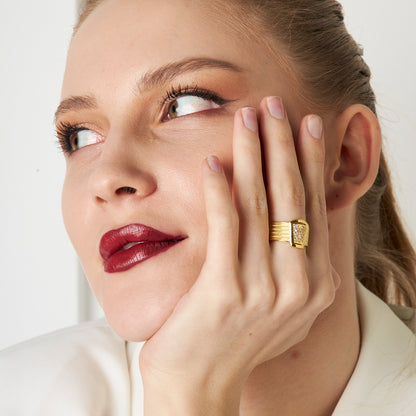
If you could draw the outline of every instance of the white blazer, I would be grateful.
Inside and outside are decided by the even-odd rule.
[[[139,352],[142,344],[126,342],[117,336],[103,319],[79,325],[36,338],[0,352],[0,416],[139,416],[143,414],[143,392],[138,363]],[[361,333],[361,346],[359,358],[353,374],[332,416],[416,416],[416,320],[409,308],[389,307],[358,283],[357,287]]]

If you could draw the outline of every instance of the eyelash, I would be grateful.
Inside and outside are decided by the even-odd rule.
[[[161,105],[165,107],[164,114],[165,119],[167,112],[166,108],[174,101],[180,97],[190,95],[213,101],[216,105],[222,106],[232,101],[233,100],[226,100],[210,90],[200,88],[197,86],[188,86],[182,87],[179,85],[176,87],[172,86],[170,90],[166,91],[164,98],[161,101]],[[58,146],[64,154],[71,154],[75,151],[71,148],[70,141],[70,137],[74,134],[86,128],[84,127],[66,122],[60,122],[56,127],[56,135],[58,142]]]
[[[168,105],[172,102],[181,97],[189,95],[199,97],[208,100],[210,100],[219,105],[222,106],[232,101],[231,100],[227,100],[221,97],[217,94],[210,90],[206,89],[200,88],[196,85],[191,87],[191,86],[180,87],[182,86],[180,85],[177,87],[172,86],[170,90],[166,91],[165,96],[161,103],[163,106]]]
[[[70,141],[70,137],[74,134],[84,129],[80,126],[74,125],[70,123],[66,122],[60,122],[56,127],[56,135],[58,142],[58,146],[64,154],[70,154],[75,151],[71,148]]]

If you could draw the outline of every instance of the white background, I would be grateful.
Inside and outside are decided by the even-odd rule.
[[[0,263],[1,267],[0,286],[0,349],[33,336],[75,323],[95,314],[82,283],[78,263],[65,233],[60,215],[60,190],[64,173],[64,161],[55,144],[53,125],[53,114],[58,102],[66,52],[75,16],[75,0],[58,1],[0,0],[0,144]],[[365,48],[365,56],[374,74],[373,85],[378,96],[379,112],[398,193],[405,218],[412,230],[416,230],[416,220],[413,215],[416,199],[413,191],[416,181],[414,173],[416,148],[415,96],[416,38],[413,27],[416,6],[413,0],[399,0],[395,2],[380,0],[344,0],[347,22],[351,32]]]

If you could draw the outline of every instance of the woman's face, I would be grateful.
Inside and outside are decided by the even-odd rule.
[[[63,86],[62,102],[57,112],[57,122],[66,150],[67,173],[63,193],[63,211],[66,227],[93,289],[111,325],[122,337],[135,341],[148,339],[165,321],[179,300],[189,289],[197,277],[205,258],[207,231],[201,181],[201,164],[208,155],[217,155],[222,162],[232,185],[232,128],[234,112],[242,106],[257,106],[265,95],[279,95],[283,97],[292,123],[297,124],[301,116],[299,106],[291,96],[292,86],[267,47],[248,34],[229,24],[227,16],[220,16],[199,1],[183,0],[172,2],[161,0],[106,0],[83,24],[71,43]]]

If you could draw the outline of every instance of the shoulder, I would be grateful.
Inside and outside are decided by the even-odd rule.
[[[54,331],[28,340],[17,344],[0,351],[0,358],[5,354],[16,354],[23,353],[34,348],[45,348],[51,345],[51,344],[72,347],[86,344],[87,339],[93,341],[99,337],[105,337],[118,338],[111,329],[105,319],[98,319],[100,320],[90,321]]]
[[[416,337],[410,328],[413,324],[413,309],[405,308],[391,308],[359,283],[357,283],[357,297],[361,336],[360,354],[354,371],[333,415],[340,416],[355,414],[377,416],[388,416],[392,415],[413,416],[416,405]]]
[[[123,414],[108,410],[113,406],[114,395],[118,396],[118,401],[123,408],[123,397],[129,390],[129,376],[124,341],[113,332],[104,319],[78,325],[38,337],[9,348],[0,353],[0,414],[33,415],[50,415],[54,414],[67,415],[86,415]]]
[[[88,322],[49,333],[29,340],[8,348],[0,352],[0,369],[5,370],[14,369],[14,373],[19,372],[24,372],[25,374],[38,368],[43,370],[43,374],[50,372],[56,372],[58,368],[62,368],[69,364],[73,365],[78,362],[83,361],[89,367],[94,366],[94,356],[106,354],[113,356],[123,354],[124,346],[124,341],[119,338],[111,329],[104,319]]]

